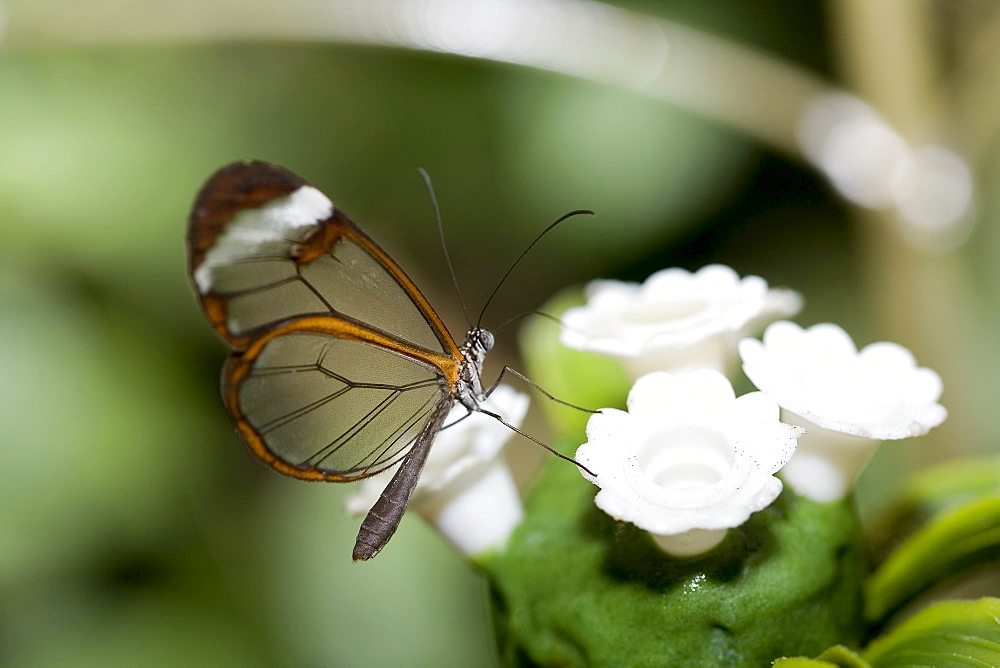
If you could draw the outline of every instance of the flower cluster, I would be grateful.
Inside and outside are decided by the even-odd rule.
[[[942,422],[948,413],[938,402],[943,387],[937,373],[918,366],[909,351],[893,343],[874,343],[859,351],[849,336],[836,325],[823,324],[804,329],[784,319],[801,309],[801,296],[790,290],[770,288],[760,276],[740,277],[729,267],[711,265],[692,273],[673,268],[656,273],[642,285],[596,280],[586,289],[587,303],[564,313],[561,340],[567,346],[618,358],[635,379],[624,411],[606,408],[589,418],[586,441],[575,453],[583,475],[601,488],[594,502],[609,515],[647,530],[666,553],[688,557],[713,549],[731,529],[774,501],[782,490],[782,478],[797,494],[823,503],[843,498],[879,441],[921,435]],[[517,490],[499,453],[513,432],[494,418],[457,407],[436,441],[409,504],[461,552],[469,557],[502,547],[524,515]],[[518,426],[527,412],[527,397],[501,385],[482,406]],[[346,505],[355,514],[369,510],[394,470],[366,479]],[[746,375],[760,390],[737,397],[727,373],[734,376],[739,356]],[[764,329],[762,340],[749,338]]]
[[[843,498],[878,441],[920,435],[944,421],[947,412],[938,402],[942,382],[934,371],[918,367],[908,350],[892,343],[875,343],[859,351],[841,328],[824,323],[805,330],[788,321],[772,322],[760,341],[746,337],[772,320],[796,313],[801,303],[796,292],[769,289],[763,279],[751,276],[740,280],[731,269],[714,265],[692,274],[678,270],[660,271],[641,286],[608,281],[593,282],[587,289],[587,305],[566,312],[562,340],[567,346],[617,357],[632,371],[652,372],[637,379],[628,398],[628,413],[607,409],[592,417],[577,459],[598,475],[587,477],[601,488],[595,503],[613,517],[631,522],[653,534],[659,545],[674,555],[703,553],[719,542],[728,530],[776,499],[782,484],[773,474],[778,471],[797,493],[820,502]],[[760,391],[736,398],[725,371],[738,350],[746,375]]]

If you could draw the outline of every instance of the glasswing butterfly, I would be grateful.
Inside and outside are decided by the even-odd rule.
[[[432,444],[456,403],[477,412],[485,395],[480,379],[484,355],[493,346],[493,335],[476,325],[459,346],[424,296],[393,259],[315,187],[283,167],[256,161],[230,164],[216,172],[199,191],[190,216],[187,239],[190,277],[208,322],[233,350],[222,371],[222,397],[244,442],[257,457],[280,473],[306,480],[342,482],[369,477],[401,462],[400,467],[361,525],[353,553],[354,560],[373,558],[392,536],[402,516]]]

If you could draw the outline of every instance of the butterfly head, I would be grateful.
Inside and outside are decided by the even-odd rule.
[[[495,341],[493,335],[487,330],[479,327],[469,330],[460,349],[465,359],[460,374],[460,382],[458,395],[459,401],[468,408],[475,410],[479,402],[484,396],[480,378],[486,353],[492,349]]]
[[[472,329],[467,333],[462,346],[463,351],[468,357],[469,355],[482,357],[493,348],[495,341],[493,334],[486,329],[477,327]]]

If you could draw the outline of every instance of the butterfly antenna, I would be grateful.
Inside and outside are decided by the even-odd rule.
[[[523,312],[512,317],[505,321],[500,325],[495,327],[491,327],[491,331],[496,334],[517,321],[530,316],[539,316],[547,319],[557,324],[561,325],[562,323],[561,319],[556,316],[540,311],[535,310]]]
[[[454,267],[447,248],[439,206],[436,197],[429,174],[422,168],[418,168],[418,173],[424,181],[427,190],[432,204],[437,228],[442,249],[451,278],[454,287],[463,311],[467,323],[471,324],[471,320],[467,306],[458,283]]]
[[[533,247],[547,234],[564,221],[572,217],[579,215],[594,215],[594,212],[589,210],[574,210],[562,216],[547,227],[531,242],[512,264],[500,280],[486,301],[480,313],[476,326],[477,328],[481,326],[482,319],[489,305],[498,292],[500,288],[511,274],[514,269]]]

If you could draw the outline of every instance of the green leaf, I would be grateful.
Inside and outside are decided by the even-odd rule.
[[[891,549],[891,543],[919,529],[929,518],[989,493],[1000,493],[1000,457],[965,457],[932,466],[922,470],[909,481],[902,497],[893,510],[880,519],[869,531],[874,555],[880,558]]]
[[[828,649],[819,655],[818,659],[846,668],[870,668],[870,664],[866,661],[856,652],[842,645],[836,645]]]
[[[876,668],[893,668],[899,666],[981,666],[986,667],[1000,665],[1000,599],[984,598],[974,601],[948,601],[929,606],[874,642],[863,652],[863,656]]]
[[[899,546],[873,574],[866,584],[866,619],[875,624],[884,622],[887,617],[918,595],[943,581],[971,568],[995,560],[1000,552],[1000,495],[991,495],[966,504],[939,517]]]
[[[871,668],[870,664],[860,657],[857,653],[842,645],[836,645],[827,649],[815,659],[803,657],[789,657],[777,659],[773,664],[776,668]]]

